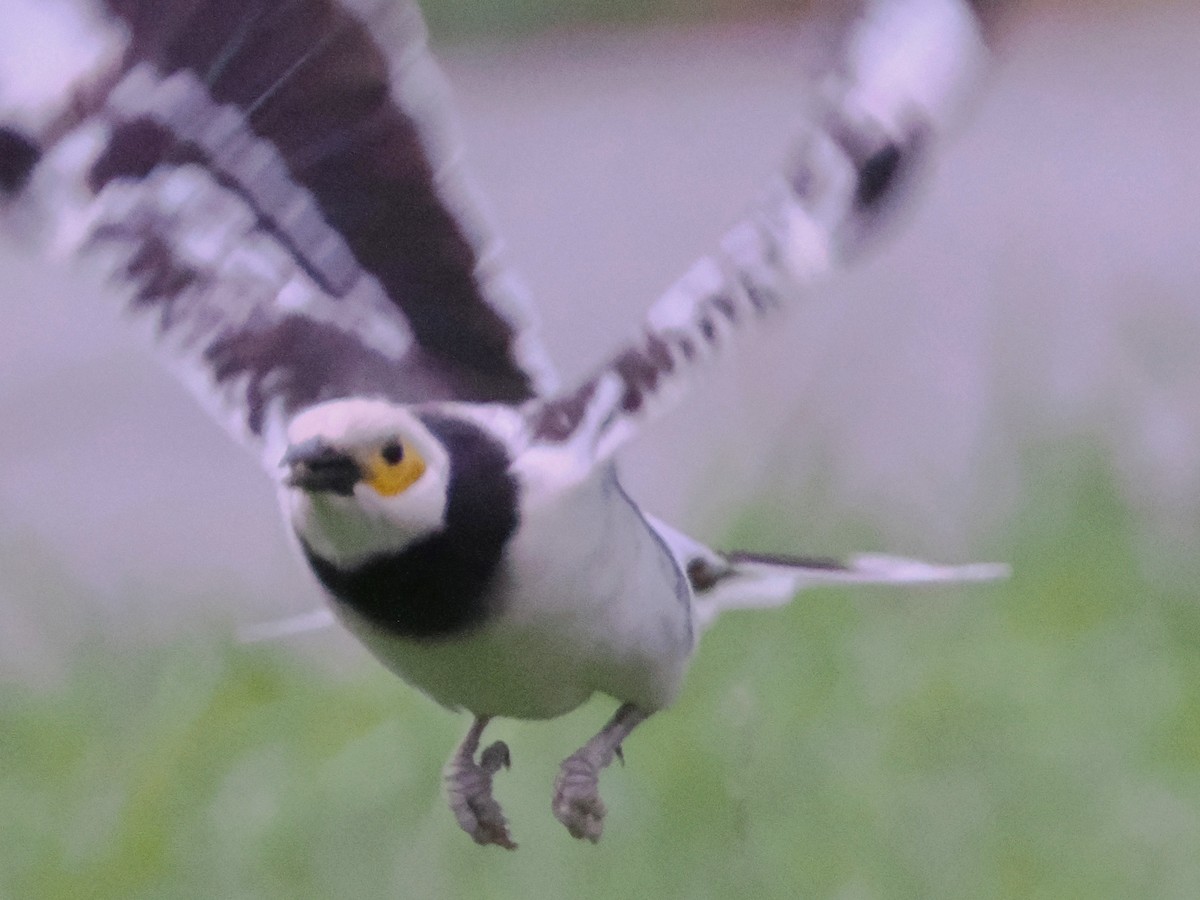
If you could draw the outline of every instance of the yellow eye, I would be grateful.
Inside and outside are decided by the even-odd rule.
[[[394,496],[405,490],[418,480],[425,471],[425,462],[417,451],[409,444],[396,440],[383,445],[371,458],[367,466],[367,476],[365,481],[382,496]]]

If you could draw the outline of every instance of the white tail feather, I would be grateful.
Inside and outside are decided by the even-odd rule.
[[[1002,580],[1010,575],[1010,567],[997,563],[978,563],[959,565],[941,565],[907,558],[877,554],[861,554],[850,558],[837,567],[798,562],[746,560],[727,563],[727,570],[711,587],[697,591],[694,599],[696,620],[702,630],[710,626],[721,613],[732,610],[773,608],[787,604],[801,591],[813,587],[842,584],[883,585],[927,585]]]

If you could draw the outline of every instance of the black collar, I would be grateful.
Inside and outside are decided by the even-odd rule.
[[[518,485],[509,469],[510,461],[503,445],[473,423],[441,415],[419,414],[419,418],[448,451],[450,468],[444,527],[397,552],[380,554],[347,571],[319,556],[300,538],[307,560],[320,581],[334,597],[377,626],[400,637],[424,640],[452,636],[477,626],[497,610],[491,588],[503,562],[504,547],[518,526]]]

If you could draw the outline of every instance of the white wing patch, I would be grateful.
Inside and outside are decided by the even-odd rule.
[[[123,28],[102,15],[94,4],[77,0],[5,0],[5,25],[0,31],[0,121],[13,125],[29,133],[39,133],[52,126],[62,107],[63,101],[78,85],[92,81],[116,65],[124,40]],[[23,27],[13,27],[12,22],[21,22]]]

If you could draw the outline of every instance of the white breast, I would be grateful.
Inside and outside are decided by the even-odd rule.
[[[344,622],[387,667],[443,705],[476,713],[523,718],[550,718],[570,711],[599,691],[653,712],[675,698],[694,645],[689,593],[685,579],[673,557],[624,494],[609,470],[563,494],[526,498],[518,531],[509,545],[507,566],[496,584],[498,616],[467,635],[440,640],[412,641],[389,636],[347,609],[337,609]]]

